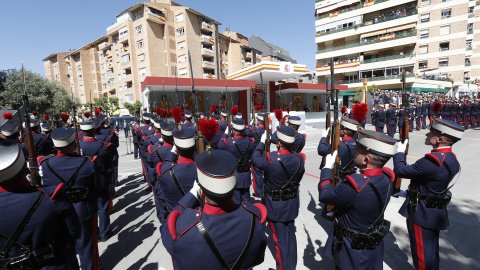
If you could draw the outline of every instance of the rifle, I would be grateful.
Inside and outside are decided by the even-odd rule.
[[[73,88],[71,92],[72,98],[72,122],[74,126],[75,137],[76,151],[77,155],[81,154],[80,153],[80,150],[78,136],[78,131],[76,117],[76,109],[74,96],[73,92]]]
[[[409,136],[409,124],[410,126],[409,117],[409,112],[408,108],[409,98],[407,93],[406,92],[406,88],[405,86],[406,82],[405,71],[403,70],[401,74],[402,90],[402,102],[405,106],[404,112],[404,116],[403,133],[404,135],[402,139],[402,143],[404,143],[407,138],[408,140]],[[394,194],[400,192],[402,180],[402,178],[398,177],[397,176],[394,182],[394,189],[392,194]],[[407,145],[406,149],[404,153],[404,160],[406,160],[408,153],[409,146]]]
[[[205,149],[204,137],[199,128],[198,117],[199,119],[198,108],[198,93],[194,85],[193,70],[192,66],[191,59],[190,51],[188,49],[188,55],[190,67],[191,76],[192,84],[192,94],[194,94],[195,98],[194,109],[195,107],[195,120],[197,128],[197,155],[203,153]]]
[[[264,153],[264,157],[268,155],[266,154],[270,152],[270,144],[269,125],[269,112],[267,112],[267,102],[266,95],[267,97],[267,92],[266,88],[264,88],[263,80],[263,76],[261,71],[260,70],[261,87],[262,87],[264,106],[264,126],[266,137]]]
[[[24,129],[24,133],[23,140],[29,154],[28,157],[28,164],[32,180],[32,184],[37,186],[41,184],[40,178],[38,174],[37,153],[34,143],[33,136],[28,115],[28,106],[29,108],[28,96],[26,88],[26,81],[24,69],[22,61],[22,64],[23,88],[24,92],[22,96],[23,104],[23,112],[24,114],[22,119],[25,126]],[[19,117],[21,114],[20,109],[19,111]]]
[[[255,124],[255,120],[254,122],[255,116],[255,111],[254,96],[253,98],[254,91],[252,86],[251,88],[251,106],[252,114],[251,118],[252,122],[252,126],[256,125]]]
[[[92,101],[91,88],[90,90],[90,116],[93,121],[94,112],[93,111]]]
[[[335,89],[331,91],[333,96],[333,91],[335,91],[334,114],[334,123],[331,130],[332,132],[332,146],[331,153],[338,152],[336,157],[334,166],[332,170],[332,174],[335,180],[331,183],[332,187],[336,186],[340,178],[340,167],[339,169],[340,159],[339,149],[340,141],[340,126],[338,116],[338,98],[339,90]],[[334,206],[330,205],[326,205],[323,209],[322,213],[322,217],[330,221],[334,221],[334,215],[328,215],[328,213],[332,213]],[[333,86],[333,79],[332,84]]]
[[[325,83],[327,94],[326,98],[327,108],[326,119],[326,123],[325,127],[326,129],[331,127],[331,108],[330,110],[331,104],[331,96],[334,90],[330,90],[331,93],[329,95],[328,85],[328,81],[326,78]],[[326,143],[327,147],[330,143],[331,137],[331,130],[329,130],[329,131],[326,138]],[[330,64],[331,74],[331,78],[333,78],[334,71],[333,68],[333,61],[331,61]],[[322,160],[320,166],[320,171],[325,165],[325,161],[326,161],[325,157],[322,157]]]

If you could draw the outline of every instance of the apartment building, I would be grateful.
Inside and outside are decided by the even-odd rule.
[[[339,84],[347,84],[352,91],[362,86],[362,82],[366,78],[369,84],[375,84],[381,89],[401,89],[400,74],[402,70],[406,71],[407,88],[417,91],[428,91],[447,92],[453,89],[452,94],[463,88],[467,61],[473,64],[476,60],[475,51],[466,49],[466,45],[474,43],[473,32],[475,18],[468,18],[468,14],[475,14],[475,2],[466,0],[449,1],[443,0],[397,0],[317,0],[315,5],[316,13],[316,42],[318,49],[316,56],[318,81],[323,82],[330,79],[330,61],[334,61],[335,71],[334,81]],[[471,65],[470,70],[477,72],[475,66]],[[467,26],[472,30],[468,35]]]
[[[48,79],[59,82],[65,89],[67,89],[69,94],[71,94],[70,89],[70,84],[68,68],[68,63],[64,62],[64,57],[70,52],[63,52],[59,53],[54,53],[48,56],[43,59],[46,77]]]

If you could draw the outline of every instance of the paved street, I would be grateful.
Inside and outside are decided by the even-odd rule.
[[[101,265],[105,269],[173,269],[170,256],[163,247],[159,231],[160,224],[156,217],[152,194],[145,191],[146,183],[142,180],[140,160],[133,160],[133,154],[127,154],[126,142],[121,131],[119,174],[120,185],[117,189],[117,196],[114,200],[114,207],[116,211],[112,216],[112,226],[114,235],[107,242],[99,243]],[[468,130],[464,135],[464,139],[452,148],[461,163],[462,169],[458,181],[452,189],[453,197],[448,207],[450,219],[449,231],[444,231],[440,233],[441,269],[480,269],[480,253],[476,249],[480,236],[477,229],[480,219],[480,182],[475,178],[479,168],[480,130]],[[321,217],[321,207],[318,202],[318,196],[319,164],[321,160],[317,154],[317,145],[320,138],[321,130],[308,130],[307,142],[304,152],[307,156],[305,173],[300,188],[301,203],[299,216],[296,221],[298,256],[297,269],[332,269],[331,260],[323,256],[323,250],[327,237],[327,233],[333,226]],[[413,269],[405,219],[397,213],[404,199],[400,198],[392,198],[384,216],[392,222],[391,233],[385,239],[384,269]],[[412,163],[430,151],[430,147],[424,146],[425,130],[411,133],[411,139],[408,163]],[[265,226],[265,232],[270,237],[264,263],[254,269],[264,269],[275,268],[274,256],[275,248],[270,230]],[[407,189],[409,181],[403,180],[402,189]],[[393,168],[391,160],[386,166]]]

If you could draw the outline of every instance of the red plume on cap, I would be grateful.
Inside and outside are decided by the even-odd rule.
[[[235,105],[235,106],[231,108],[231,111],[232,115],[237,115],[239,108],[238,110],[238,105]]]
[[[171,108],[171,114],[175,121],[175,122],[180,123],[180,122],[182,118],[182,116],[181,107],[175,107]]]
[[[290,115],[285,115],[282,120],[282,125],[286,125],[286,121],[289,116]]]
[[[3,114],[3,118],[6,120],[11,120],[13,118],[13,114],[9,112]]]
[[[347,106],[342,106],[340,112],[343,114],[347,112]]]
[[[45,114],[44,116],[44,120],[49,121],[50,118],[49,115]]]
[[[283,113],[282,109],[277,109],[279,110],[274,110],[275,116],[280,123],[283,117]]]
[[[435,116],[436,116],[439,111],[442,110],[443,105],[442,104],[441,102],[434,102],[431,106],[431,110],[434,112]]]
[[[164,118],[168,116],[168,110],[166,109],[161,111],[161,116]]]
[[[144,111],[147,111],[147,108],[143,108]]]
[[[219,123],[213,118],[211,118],[207,120],[206,118],[203,118],[198,121],[199,127],[200,130],[207,140],[208,141],[210,142],[219,130]]]
[[[87,112],[84,113],[84,117],[87,118],[89,118],[91,115],[91,113],[87,111]]]
[[[260,111],[262,107],[261,105],[255,105],[255,109],[258,111]]]
[[[69,115],[65,113],[61,113],[60,116],[60,117],[65,124],[68,120],[69,118]]]
[[[184,108],[185,106],[185,109],[188,109],[188,104],[185,104]]]
[[[154,110],[155,112],[158,116],[162,115],[162,113],[163,109],[159,108],[155,108]]]
[[[39,115],[38,114],[38,112],[34,111],[32,114],[35,116]]]
[[[95,112],[95,116],[98,116],[100,114],[101,110],[99,109],[95,109],[94,114]]]
[[[216,110],[216,104],[212,104],[211,109],[210,108],[211,113],[214,113]]]
[[[285,109],[289,115],[290,110],[291,110],[290,106],[286,106]]]
[[[368,111],[368,105],[364,103],[356,103],[352,108],[352,113],[353,119],[361,123],[366,119],[366,115]]]
[[[100,111],[101,112],[102,111],[102,107],[98,107],[98,108]]]

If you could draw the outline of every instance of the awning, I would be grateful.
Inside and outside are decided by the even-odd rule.
[[[226,87],[228,87],[228,91],[237,92],[243,90],[249,89],[256,86],[255,81],[237,80],[228,80],[206,79],[195,78],[194,80],[195,88],[199,91],[209,91],[218,92],[225,91]],[[191,78],[179,78],[175,79],[174,77],[152,77],[150,76],[145,78],[145,79],[141,86],[142,92],[147,88],[151,91],[174,91],[178,88],[178,91],[192,91],[192,83]]]
[[[376,36],[383,34],[387,33],[386,32],[386,29],[382,29],[384,30],[380,30],[376,31],[363,34],[360,35],[361,40],[362,39],[367,37]]]
[[[283,83],[285,84],[278,85],[278,84],[273,87],[273,91],[277,92],[280,90],[281,93],[314,93],[325,94],[327,93],[325,84],[317,84],[297,83]],[[349,86],[345,85],[335,85],[334,87],[339,89],[339,94],[347,91]],[[330,84],[329,87],[330,89]]]
[[[319,7],[316,11],[316,14],[320,14],[335,10],[336,9],[354,4],[360,2],[359,0],[347,0],[339,2],[320,8]],[[328,2],[327,3],[328,5]]]
[[[417,22],[403,25],[390,28],[389,27],[386,31],[387,33],[392,32],[399,31],[407,29],[415,28],[416,27],[416,23]]]
[[[288,79],[296,77],[300,77],[308,72],[306,65],[296,64],[288,62],[277,62],[264,61],[233,73],[228,76],[228,81],[243,80],[252,80],[257,83],[261,83],[260,72],[262,72],[262,75],[264,84],[270,81],[276,81]]]

